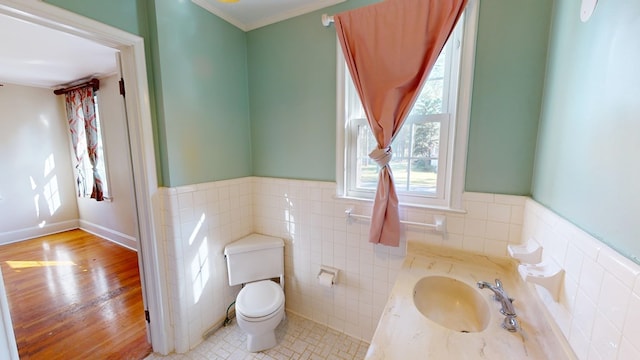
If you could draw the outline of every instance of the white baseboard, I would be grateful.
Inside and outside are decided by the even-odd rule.
[[[138,252],[138,246],[136,238],[120,232],[83,220],[79,220],[79,228],[89,233],[96,235],[125,247]]]
[[[76,229],[79,227],[80,222],[77,220],[70,220],[56,223],[46,224],[42,227],[38,226],[30,227],[2,233],[0,233],[0,245],[12,243],[34,238],[66,231]]]

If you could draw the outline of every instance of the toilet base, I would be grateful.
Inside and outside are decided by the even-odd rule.
[[[253,353],[266,350],[276,346],[277,342],[275,331],[276,327],[280,324],[285,317],[284,305],[269,318],[257,322],[251,321],[247,321],[242,314],[236,313],[236,317],[239,328],[244,331],[247,337],[247,347],[248,351]]]
[[[269,349],[276,346],[277,344],[275,333],[274,330],[266,333],[255,335],[247,334],[247,348],[249,352],[258,352]]]

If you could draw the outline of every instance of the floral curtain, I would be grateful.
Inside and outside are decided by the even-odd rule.
[[[334,15],[337,34],[347,65],[363,105],[371,129],[378,146],[369,155],[381,168],[379,174],[369,237],[369,242],[395,246],[399,245],[400,229],[398,202],[390,164],[393,155],[390,144],[400,129],[429,73],[465,7],[467,0],[388,0]]]
[[[89,197],[103,202],[104,197],[101,177],[97,169],[98,157],[98,133],[96,119],[94,91],[93,86],[87,86],[79,89],[71,90],[65,93],[65,102],[68,122],[71,135],[72,145],[75,157],[76,180],[79,197]],[[82,164],[85,156],[87,156],[92,168],[92,174],[86,174]],[[93,180],[93,186],[89,194],[87,176],[91,176]]]

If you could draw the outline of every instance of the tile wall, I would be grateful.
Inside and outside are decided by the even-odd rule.
[[[526,197],[475,193],[467,193],[463,196],[465,212],[446,212],[406,207],[401,209],[401,220],[433,223],[433,215],[445,215],[447,220],[446,237],[423,227],[402,226],[400,248],[392,248],[368,243],[368,222],[359,220],[348,223],[344,211],[350,208],[355,214],[370,215],[371,203],[335,198],[336,183],[253,177],[173,188],[162,188],[162,215],[171,292],[172,319],[177,352],[185,352],[202,341],[202,334],[223,320],[226,308],[236,296],[239,287],[230,288],[227,284],[225,261],[222,252],[226,244],[252,232],[281,237],[285,240],[286,309],[361,340],[370,341],[405,254],[406,239],[498,256],[506,256],[508,243],[520,243]],[[320,286],[316,278],[321,264],[340,269],[337,285],[327,288]]]
[[[543,261],[565,269],[564,281],[558,303],[553,300],[546,289],[536,286],[537,292],[557,324],[561,332],[568,340],[579,359],[640,359],[640,266],[619,254],[604,244],[533,200],[526,200],[522,240],[538,243],[543,247]]]
[[[161,207],[167,268],[170,296],[171,318],[174,332],[175,352],[183,353],[193,348],[203,340],[202,335],[225,318],[226,307],[234,300],[239,289],[238,285],[232,288],[228,286],[226,264],[223,254],[224,246],[233,240],[248,234],[253,230],[253,217],[252,196],[253,180],[249,178],[238,179],[171,188],[161,188]]]

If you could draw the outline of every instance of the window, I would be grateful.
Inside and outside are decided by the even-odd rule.
[[[464,182],[464,164],[466,160],[466,146],[471,87],[471,70],[475,48],[475,26],[477,17],[476,2],[470,2],[464,16],[459,22],[435,64],[400,132],[392,142],[393,158],[390,164],[400,202],[404,204],[450,208],[458,208]],[[345,174],[341,179],[338,175],[339,195],[372,200],[377,186],[378,166],[368,155],[377,145],[368,124],[356,90],[351,79],[338,43],[338,160],[338,174]]]
[[[98,136],[97,159],[98,159],[96,166],[102,185],[103,193],[105,199],[110,199],[111,195],[109,190],[105,160],[105,153],[103,145],[103,135],[97,93],[94,96],[95,109],[96,121],[96,125]],[[88,157],[88,155],[82,156],[83,162],[82,166],[85,168],[85,174],[88,174],[86,185],[89,193],[87,196],[91,196],[91,190],[93,187],[93,176],[91,176],[93,169]]]
[[[91,195],[94,184],[93,173],[93,167],[89,159],[87,143],[86,138],[80,137],[79,139],[78,148],[80,163],[78,167],[78,192],[79,196],[89,198]],[[97,149],[97,157],[98,161],[96,166],[102,185],[104,199],[107,200],[111,198],[107,178],[107,174],[105,160],[105,153],[103,145],[103,135],[99,110],[97,93],[94,93],[94,97],[96,124],[98,144]]]

